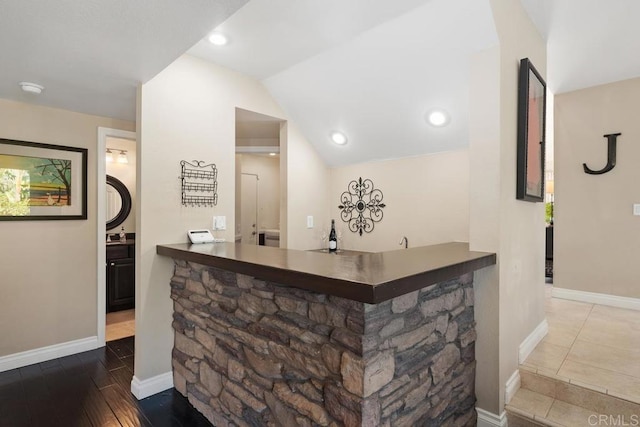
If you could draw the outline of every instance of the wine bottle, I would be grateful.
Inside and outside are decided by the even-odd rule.
[[[335,222],[332,218],[331,223],[331,228],[329,236],[329,252],[333,252],[337,251],[337,238],[335,228]]]

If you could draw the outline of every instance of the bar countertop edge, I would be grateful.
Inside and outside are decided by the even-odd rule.
[[[435,245],[375,253],[355,253],[347,255],[339,255],[318,252],[229,243],[194,244],[187,243],[156,245],[157,254],[179,260],[196,263],[255,277],[259,279],[371,304],[377,304],[439,282],[445,281],[496,264],[496,253],[470,251],[467,242],[453,242]]]

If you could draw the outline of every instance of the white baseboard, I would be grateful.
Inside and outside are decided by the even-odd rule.
[[[549,328],[546,317],[525,339],[519,346],[519,363],[522,364],[535,348],[542,340],[548,332]]]
[[[571,300],[582,302],[591,303],[622,308],[636,310],[640,310],[640,299],[636,298],[626,297],[597,293],[552,287],[552,296],[556,298]]]
[[[143,399],[171,388],[173,387],[173,375],[172,371],[164,373],[145,380],[141,380],[136,376],[134,376],[131,382],[131,393],[139,400]]]
[[[507,427],[507,416],[504,410],[500,416],[497,415],[479,408],[476,408],[477,414],[477,427]]]
[[[519,369],[516,369],[514,373],[511,376],[506,383],[505,396],[505,404],[508,404],[521,386],[521,379],[519,373]]]
[[[96,336],[86,338],[48,346],[0,357],[0,372],[22,367],[82,352],[92,350],[98,348],[98,340]]]

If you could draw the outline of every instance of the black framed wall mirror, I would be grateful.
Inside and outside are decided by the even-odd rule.
[[[122,224],[126,219],[131,211],[132,201],[130,193],[125,185],[120,180],[110,175],[106,175],[106,229],[107,231],[115,228]]]

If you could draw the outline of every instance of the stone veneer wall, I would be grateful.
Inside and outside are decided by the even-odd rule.
[[[475,426],[475,340],[472,274],[425,288],[380,304],[372,305],[262,281],[243,275],[183,261],[176,261],[175,274],[171,281],[174,315],[175,343],[173,352],[174,386],[216,426]]]

